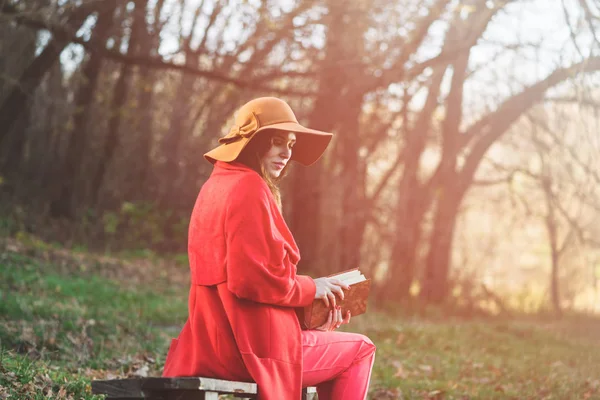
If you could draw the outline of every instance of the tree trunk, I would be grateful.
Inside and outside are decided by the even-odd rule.
[[[96,206],[100,207],[100,199],[99,192],[105,179],[106,173],[113,159],[115,153],[120,143],[120,131],[124,109],[132,79],[133,71],[133,66],[126,64],[121,64],[119,76],[114,88],[111,103],[111,109],[105,141],[100,154],[98,165],[92,179],[92,197]],[[133,22],[127,50],[127,55],[135,55],[143,29],[138,25],[145,24],[144,17],[145,8],[140,9],[139,2],[134,2],[135,6],[133,13]]]
[[[24,109],[20,110],[19,117],[13,123],[10,134],[6,137],[2,143],[3,150],[2,153],[3,159],[0,169],[10,183],[16,185],[14,188],[17,189],[24,181],[22,174],[23,172],[22,168],[24,163],[24,150],[26,142],[27,132],[29,128],[29,118],[32,106],[31,102],[24,103]]]
[[[291,206],[291,221],[290,226],[301,253],[301,260],[298,267],[303,269],[303,273],[310,271],[322,274],[329,272],[328,267],[319,264],[319,243],[321,238],[320,215],[320,208],[322,196],[321,187],[322,164],[318,162],[308,168],[301,166],[295,166],[292,178],[292,189],[289,195]],[[331,131],[333,127],[333,121],[328,121],[326,117],[322,116],[319,107],[326,107],[327,101],[317,101],[311,119],[310,127],[327,131]]]
[[[439,197],[434,219],[433,231],[430,238],[429,245],[429,249],[425,264],[425,268],[420,296],[425,303],[438,304],[442,303],[446,298],[449,292],[449,276],[452,244],[459,207],[461,203],[462,197],[452,192],[452,188],[446,185],[439,190]]]
[[[51,39],[44,49],[26,69],[21,75],[18,82],[0,106],[0,143],[7,136],[12,127],[27,108],[26,103],[40,83],[46,73],[57,61],[61,52],[69,42],[69,37],[63,33],[54,33]],[[67,20],[66,25],[74,27],[75,31],[79,29],[88,16],[93,10],[88,6],[80,6],[74,10]]]
[[[53,38],[39,55],[25,70],[20,77],[17,84],[7,97],[0,107],[0,143],[7,136],[13,126],[18,120],[21,115],[27,108],[26,104],[28,99],[32,96],[35,89],[39,84],[45,74],[57,60],[67,43],[61,42],[57,39]]]
[[[151,160],[152,143],[154,135],[154,111],[153,107],[154,87],[156,74],[150,69],[140,65],[139,69],[138,98],[138,104],[135,116],[136,145],[133,152],[136,156],[132,159],[129,177],[130,181],[129,188],[126,198],[136,201],[143,201],[152,195],[149,186],[149,177],[152,171]],[[136,9],[140,10],[135,17],[138,21],[134,27],[139,30],[138,35],[139,39],[136,53],[140,56],[146,56],[150,57],[154,54],[158,54],[158,48],[160,44],[160,23],[156,20],[150,26],[145,16],[149,9],[148,0],[136,0]],[[159,2],[154,6],[158,8],[155,12],[160,12],[164,3]]]
[[[67,108],[57,102],[44,102],[35,109],[35,120],[39,121],[35,136],[29,138],[29,150],[30,154],[27,165],[28,186],[36,188],[34,193],[40,194],[40,200],[43,196],[45,205],[51,200],[53,191],[58,185],[59,180],[55,177],[59,172],[58,167],[60,158],[58,154],[58,132],[62,131],[67,118],[63,117],[66,112]],[[63,75],[60,65],[55,64],[51,69],[39,88],[42,97],[50,99],[67,97],[66,91],[63,85]]]
[[[323,160],[307,168],[299,166],[295,168],[292,178],[290,198],[291,208],[291,227],[301,252],[301,260],[299,266],[305,272],[310,271],[315,274],[324,275],[332,273],[337,267],[333,265],[326,265],[319,260],[320,245],[323,235],[321,224],[321,219]],[[330,9],[325,58],[322,62],[318,79],[319,89],[312,111],[308,119],[310,127],[328,132],[333,132],[337,124],[341,122],[341,118],[357,118],[356,115],[339,114],[343,108],[339,100],[350,82],[340,71],[339,61],[349,59],[347,45],[341,39],[348,35],[351,29],[346,8],[337,4],[331,4]],[[346,139],[340,135],[340,140]]]
[[[78,183],[80,176],[80,170],[86,146],[86,140],[88,136],[88,122],[90,118],[90,110],[93,103],[98,79],[100,75],[102,64],[102,57],[92,52],[83,66],[81,76],[81,83],[75,96],[75,109],[73,119],[73,129],[70,133],[67,149],[61,175],[60,187],[57,198],[52,201],[51,208],[52,214],[56,217],[66,217],[71,218],[75,216],[77,200],[81,187]],[[104,45],[113,22],[113,14],[116,7],[116,1],[105,2],[105,8],[98,14],[96,27],[92,34],[92,40]],[[96,182],[92,182],[92,199],[95,200],[96,190]]]
[[[15,26],[4,24],[0,29],[0,76],[4,76],[4,79],[0,77],[0,101],[5,98],[6,94],[17,88],[16,83],[13,83],[13,78],[19,75],[35,59],[36,41],[36,33],[25,27]],[[0,170],[9,185],[20,185],[26,181],[26,177],[23,173],[24,150],[26,143],[26,138],[31,132],[29,121],[33,101],[27,101],[22,112],[15,122],[13,127],[5,137],[0,148]],[[16,47],[20,48],[18,54],[14,54]]]
[[[456,165],[459,154],[459,139],[463,108],[463,90],[466,77],[470,51],[467,51],[459,56],[452,66],[453,71],[450,91],[446,99],[446,113],[442,129],[442,159],[438,168],[441,176],[440,180],[442,185],[438,192],[437,206],[435,211],[433,231],[431,235],[420,296],[424,302],[438,304],[444,301],[450,291],[449,282],[449,273],[451,265],[451,251],[458,210],[466,189],[458,178],[456,171]]]
[[[401,190],[402,194],[406,198],[400,200],[396,212],[395,224],[396,232],[393,243],[388,270],[387,279],[384,280],[382,288],[378,292],[377,302],[381,305],[386,301],[399,301],[404,300],[409,297],[411,286],[415,277],[417,258],[417,250],[421,241],[422,233],[422,221],[426,210],[419,201],[418,193],[414,193],[405,196],[406,191]],[[405,187],[409,186],[409,180],[399,187]]]
[[[180,163],[182,159],[181,155],[182,139],[184,133],[189,133],[190,97],[192,96],[195,77],[184,73],[181,77],[173,100],[174,102],[171,113],[171,118],[168,130],[165,135],[163,142],[163,150],[166,157],[161,175],[163,189],[161,195],[161,203],[164,208],[175,203],[176,199],[179,195],[176,191],[177,184],[179,183],[179,177]],[[186,60],[186,64],[192,66],[194,63],[191,54]]]
[[[347,86],[343,94],[343,102],[338,101],[333,103],[339,110],[335,114],[338,119],[338,156],[343,172],[340,178],[341,188],[341,208],[339,240],[339,252],[338,265],[332,263],[331,267],[338,271],[361,266],[361,250],[367,218],[366,189],[366,157],[361,156],[361,120],[364,97],[368,90],[365,83],[370,76],[365,70],[361,57],[365,52],[364,43],[364,34],[369,25],[360,15],[348,19],[347,10],[344,6],[341,11],[343,17],[337,23],[338,29],[346,33],[337,37],[337,47],[342,51],[341,58],[347,65],[337,71]],[[356,7],[353,11],[363,16],[368,14],[368,9],[362,3],[352,3]],[[356,82],[350,86],[347,82]],[[335,30],[331,33],[336,34]]]
[[[359,88],[355,93],[348,94],[345,99],[346,117],[341,121],[340,130],[344,135],[339,142],[341,153],[341,161],[343,173],[341,181],[342,185],[342,202],[341,225],[339,238],[340,250],[339,269],[343,270],[352,268],[360,267],[362,238],[366,224],[366,209],[365,200],[366,180],[365,172],[366,168],[365,158],[359,156],[360,148],[360,130],[359,122],[363,101],[363,95]]]
[[[417,253],[421,240],[423,219],[434,199],[435,190],[440,185],[440,170],[436,171],[426,182],[421,183],[418,177],[420,173],[420,160],[425,148],[427,135],[429,134],[434,112],[437,108],[437,102],[440,91],[440,86],[448,65],[442,64],[434,70],[426,103],[415,125],[409,132],[404,152],[406,160],[403,175],[399,186],[396,224],[397,234],[389,264],[390,276],[383,292],[394,293],[393,298],[399,300],[407,297],[414,278],[417,259]],[[470,48],[475,45],[491,19],[504,5],[499,5],[490,8],[484,5],[482,1],[478,1],[475,8],[476,12],[472,13],[468,20],[462,20],[458,13],[451,22],[442,50],[442,54],[453,54],[453,58],[448,58],[448,62],[456,64],[468,59]],[[462,93],[458,96],[449,96],[459,98],[458,105],[447,101],[450,116],[445,123],[452,125],[444,127],[443,161],[451,167],[456,162],[455,157],[458,146],[454,134],[458,132],[458,127],[462,110]],[[453,90],[461,90],[464,79],[463,69],[467,67],[456,68],[460,73],[453,75]],[[444,231],[442,235],[452,235],[453,228]],[[437,237],[436,241],[448,241],[442,237]],[[440,6],[445,6],[446,2],[441,2]],[[458,56],[459,61],[453,61]],[[435,251],[431,245],[430,250]]]
[[[149,174],[151,170],[151,155],[153,132],[153,97],[154,75],[150,69],[142,67],[139,75],[140,85],[140,92],[138,95],[137,125],[135,130],[138,138],[136,142],[137,144],[134,152],[136,156],[132,163],[131,167],[132,173],[130,177],[131,181],[129,186],[130,190],[127,197],[136,201],[141,201],[147,198],[148,190]]]
[[[561,249],[559,248],[558,237],[558,230],[553,201],[554,197],[552,190],[552,182],[550,177],[546,175],[541,177],[541,187],[544,193],[546,206],[545,224],[549,242],[551,255],[550,293],[552,307],[555,315],[558,317],[562,317],[562,310],[560,298],[559,281],[559,269]],[[542,157],[542,165],[545,167],[544,159],[542,154],[539,155]],[[566,248],[567,240],[566,238],[562,248]]]
[[[429,207],[431,201],[427,188],[420,182],[419,177],[420,160],[430,131],[432,116],[437,107],[437,100],[446,67],[440,67],[435,71],[429,86],[429,91],[427,99],[417,121],[413,127],[408,128],[409,121],[404,120],[406,136],[404,172],[398,187],[398,203],[395,222],[396,233],[392,247],[388,270],[388,278],[384,281],[380,296],[377,301],[381,304],[385,300],[399,301],[406,299],[410,293],[410,288],[414,280],[417,258],[417,251],[422,235],[422,221]]]
[[[118,148],[120,141],[119,137],[122,118],[130,82],[132,78],[132,67],[123,63],[120,67],[120,73],[114,88],[111,103],[111,109],[105,141],[100,154],[97,168],[93,176],[92,181],[93,198],[95,198],[96,206],[100,206],[100,199],[99,192],[104,182],[106,173],[112,161],[117,148]]]
[[[560,298],[559,279],[559,255],[554,242],[551,249],[551,280],[550,284],[551,292],[551,300],[554,312],[557,317],[562,317],[562,310]],[[554,232],[554,240],[556,240],[556,232]],[[549,230],[549,234],[551,233]]]

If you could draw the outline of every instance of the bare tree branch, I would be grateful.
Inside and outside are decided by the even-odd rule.
[[[131,65],[139,65],[150,68],[159,69],[177,70],[214,81],[233,84],[237,87],[292,96],[311,96],[316,92],[281,88],[264,84],[264,83],[282,78],[287,78],[311,76],[312,74],[293,72],[279,72],[275,74],[266,74],[250,79],[243,79],[226,75],[216,71],[197,69],[184,64],[177,64],[164,60],[160,57],[139,56],[123,54],[117,51],[106,49],[103,44],[96,43],[74,35],[62,26],[48,23],[38,18],[33,18],[22,15],[13,15],[14,22],[39,30],[47,30],[53,34],[64,37],[70,42],[80,45],[90,52],[95,52],[108,59]],[[3,11],[3,15],[12,15]]]
[[[415,23],[415,27],[411,33],[408,42],[404,44],[402,53],[393,66],[383,72],[380,77],[376,78],[370,84],[370,88],[386,87],[392,83],[404,80],[407,74],[405,68],[405,64],[424,41],[431,26],[442,14],[450,2],[449,0],[437,0],[429,9],[427,15],[423,17]],[[452,55],[441,54],[436,57],[412,68],[408,74],[414,76],[419,74],[430,65],[437,64],[442,60],[451,58]]]
[[[546,78],[526,88],[520,93],[508,99],[494,112],[487,115],[469,127],[463,136],[464,145],[477,136],[481,138],[473,146],[460,173],[460,181],[463,185],[470,182],[483,156],[494,142],[525,112],[542,99],[548,89],[578,74],[600,70],[600,56],[591,58],[568,67],[557,69]]]
[[[572,25],[571,26],[570,16],[565,3],[565,0],[561,0],[562,7],[565,21],[569,29],[572,42],[580,56],[585,59],[588,55],[584,55],[582,51],[577,42],[577,35]]]
[[[589,27],[592,34],[597,45],[600,45],[600,38],[599,38],[595,28],[594,25],[593,21],[594,19],[598,20],[599,18],[593,14],[586,0],[579,0],[579,3],[584,11],[584,14]]]
[[[530,114],[527,114],[527,118],[533,123],[543,128],[550,136],[552,138],[555,145],[560,146],[566,151],[567,151],[572,160],[589,176],[593,179],[596,184],[600,185],[600,174],[596,171],[592,170],[588,164],[584,162],[582,162],[579,156],[576,152],[576,150],[569,146],[565,146],[563,142],[560,139],[560,135],[552,129],[546,121],[536,117]]]
[[[501,184],[506,184],[512,182],[514,178],[515,173],[510,173],[508,176],[496,179],[479,179],[481,180],[475,179],[473,182],[473,186],[486,187],[493,186]]]
[[[544,99],[544,102],[550,103],[563,104],[577,104],[583,106],[590,107],[595,109],[600,110],[600,102],[593,99],[573,96],[568,96],[556,97],[555,96]]]

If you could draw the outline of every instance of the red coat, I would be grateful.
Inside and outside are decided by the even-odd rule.
[[[189,230],[188,250],[191,273],[191,285],[189,297],[189,316],[178,338],[173,340],[166,359],[163,376],[201,376],[237,380],[255,381],[259,386],[259,399],[301,399],[302,363],[301,329],[293,308],[310,304],[314,298],[316,288],[311,277],[296,275],[296,265],[299,260],[299,250],[264,180],[254,171],[239,163],[217,162],[211,175],[200,191],[191,218]]]

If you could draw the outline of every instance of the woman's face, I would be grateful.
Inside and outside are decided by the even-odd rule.
[[[296,135],[291,132],[275,132],[271,138],[270,147],[261,160],[262,166],[264,170],[272,178],[278,178],[290,159],[292,154],[292,149],[296,142]]]

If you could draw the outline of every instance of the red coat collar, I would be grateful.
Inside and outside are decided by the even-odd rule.
[[[245,164],[236,161],[230,162],[216,161],[214,167],[214,171],[233,171],[252,172],[257,173],[256,171]]]

